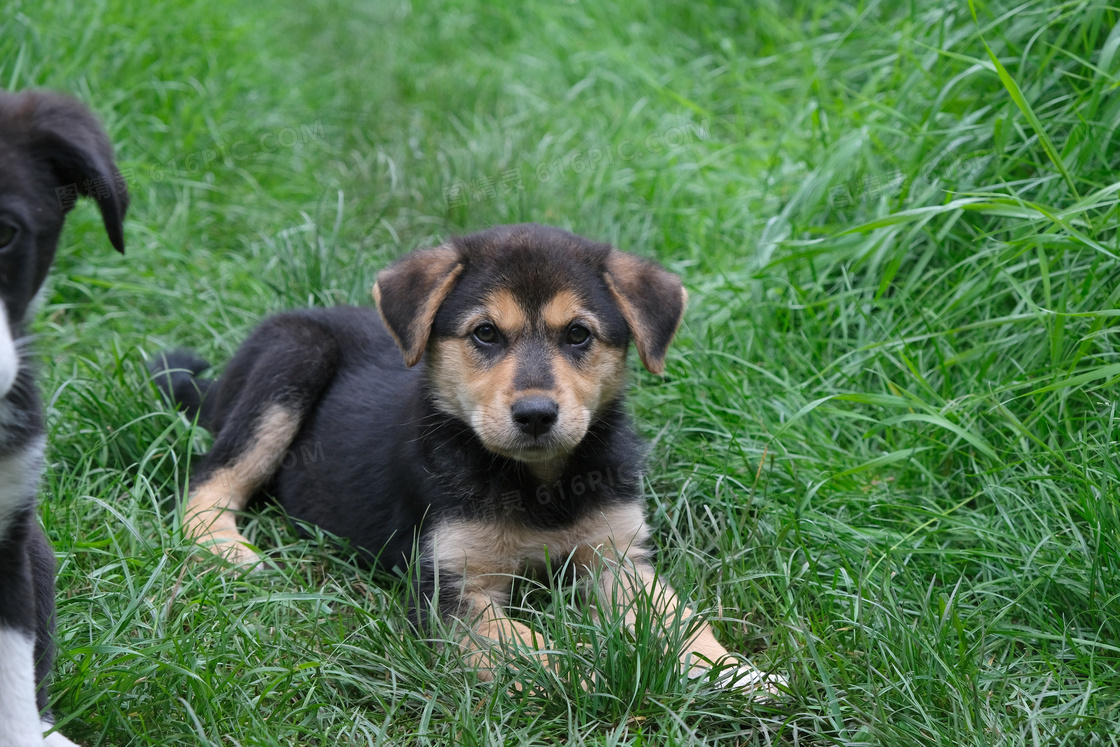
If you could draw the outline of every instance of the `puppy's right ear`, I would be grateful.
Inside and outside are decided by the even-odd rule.
[[[664,372],[667,349],[682,320],[688,296],[679,277],[663,268],[655,262],[613,249],[608,257],[605,277],[609,289],[619,307],[633,338],[641,360],[649,372],[659,375]]]
[[[128,188],[115,164],[112,146],[99,121],[84,104],[68,96],[47,92],[32,91],[23,93],[30,118],[29,134],[34,151],[52,170],[59,189],[74,189],[73,194],[90,197],[97,202],[111,243],[120,253],[124,251],[123,222],[129,203]],[[63,207],[67,212],[74,204]]]
[[[372,292],[383,322],[401,350],[407,367],[415,365],[423,354],[437,310],[453,287],[463,267],[458,251],[447,245],[436,248],[412,252],[379,273]]]

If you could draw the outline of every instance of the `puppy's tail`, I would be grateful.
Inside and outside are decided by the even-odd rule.
[[[170,403],[184,410],[189,418],[196,419],[204,427],[209,427],[213,406],[213,398],[207,396],[211,388],[217,383],[216,379],[198,378],[199,374],[211,367],[209,363],[191,351],[183,350],[158,353],[148,364],[148,369],[154,382]]]

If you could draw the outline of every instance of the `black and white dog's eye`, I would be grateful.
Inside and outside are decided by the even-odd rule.
[[[480,343],[487,345],[496,344],[499,340],[499,334],[497,329],[493,324],[486,323],[475,328],[472,333],[474,339]]]
[[[15,238],[17,231],[16,227],[10,224],[0,222],[0,249],[6,248]]]
[[[568,328],[565,340],[566,344],[578,346],[587,342],[590,337],[590,331],[584,326],[577,324],[573,324]]]

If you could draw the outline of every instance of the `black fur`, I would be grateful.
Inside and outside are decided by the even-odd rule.
[[[47,678],[53,664],[54,602],[54,555],[35,515],[36,495],[30,492],[13,518],[7,534],[0,538],[0,627],[33,633],[35,641],[35,677],[38,684],[36,696],[38,706],[41,711],[47,707]],[[0,427],[0,456],[12,454],[43,436],[44,429],[38,393],[34,384],[31,362],[21,354],[20,369],[16,382],[3,401],[10,418],[6,427]]]
[[[171,401],[186,406],[190,417],[199,411],[198,392],[209,392],[200,409],[218,414],[198,421],[216,434],[214,445],[191,481],[195,484],[242,452],[252,437],[255,418],[268,403],[281,401],[308,418],[264,491],[274,496],[291,516],[349,540],[371,560],[380,559],[388,567],[407,561],[426,519],[450,512],[468,518],[514,513],[536,528],[566,526],[595,506],[635,497],[643,447],[630,427],[619,400],[591,428],[564,475],[546,485],[532,477],[521,463],[488,452],[466,424],[437,410],[425,392],[423,367],[407,368],[375,310],[350,307],[289,312],[268,319],[246,340],[221,380],[187,379],[190,366],[178,363],[169,388],[166,364],[182,359],[172,354],[160,357],[152,367],[155,382]],[[594,472],[605,476],[581,496],[563,486]],[[308,330],[302,341],[294,339],[293,330]]]

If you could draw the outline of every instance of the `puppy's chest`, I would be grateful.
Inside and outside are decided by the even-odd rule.
[[[644,550],[649,533],[641,506],[633,502],[594,509],[567,526],[552,528],[533,527],[515,520],[488,521],[446,515],[427,533],[424,542],[424,551],[437,565],[469,576],[516,573],[525,569],[559,568],[570,562],[585,566],[595,553],[607,552],[624,555]]]
[[[519,525],[539,531],[559,531],[578,523],[586,515],[593,515],[604,507],[630,502],[635,498],[638,473],[631,473],[616,465],[601,465],[587,470],[565,474],[554,479],[539,480],[510,474],[489,477],[474,484],[465,484],[452,514],[485,523]]]

